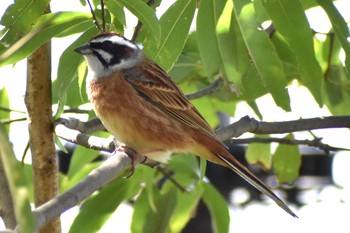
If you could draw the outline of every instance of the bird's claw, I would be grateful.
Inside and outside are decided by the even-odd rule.
[[[124,146],[118,146],[115,151],[116,152],[123,152],[128,155],[127,156],[131,158],[131,173],[125,178],[130,178],[134,173],[136,165],[136,161],[139,161],[142,156],[143,155],[141,155],[132,149],[128,147]]]

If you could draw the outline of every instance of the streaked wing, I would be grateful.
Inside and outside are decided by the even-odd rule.
[[[214,132],[206,121],[197,110],[189,101],[181,90],[176,85],[167,74],[167,73],[156,64],[148,59],[147,61],[132,69],[123,71],[125,80],[130,83],[141,96],[171,116],[177,119],[183,123],[191,127],[199,130],[211,137],[217,139],[217,137]]]

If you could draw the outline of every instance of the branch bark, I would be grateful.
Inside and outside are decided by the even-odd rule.
[[[14,229],[16,227],[17,223],[13,204],[12,198],[8,181],[7,176],[4,169],[2,161],[0,157],[0,188],[1,186],[0,193],[0,215],[2,218],[4,222],[6,228],[10,229]]]
[[[274,134],[289,133],[301,131],[306,131],[318,129],[335,128],[350,128],[350,116],[335,116],[315,118],[303,119],[290,121],[272,122],[257,121],[256,119],[245,116],[238,121],[228,126],[221,128],[217,130],[217,134],[222,141],[225,141],[233,137],[239,137],[244,133],[248,132],[256,134]]]
[[[36,217],[37,222],[36,226],[38,230],[48,222],[55,218],[59,217],[63,212],[75,206],[80,202],[87,198],[94,192],[107,184],[118,176],[126,169],[131,167],[131,163],[135,166],[144,160],[142,156],[136,158],[132,161],[130,157],[126,153],[122,152],[115,152],[99,167],[91,172],[86,178],[75,186],[66,192],[60,195],[44,204],[33,211]]]
[[[51,42],[43,45],[28,58],[27,67],[27,83],[25,99],[28,114],[27,118],[28,122],[30,141],[30,146],[32,154],[32,161],[34,182],[35,198],[35,205],[37,206],[41,205],[56,196],[58,192],[57,161],[55,155],[55,149],[53,137],[52,107],[51,98]],[[60,233],[61,231],[60,223],[59,219],[55,219],[40,231],[42,233]]]
[[[236,122],[224,127],[218,129],[216,132],[220,140],[227,142],[232,138],[236,138],[247,132],[258,134],[277,134],[320,129],[333,128],[350,128],[350,116],[335,116],[319,118],[302,119],[298,120],[277,122],[271,122],[257,121],[256,119],[245,116]],[[96,120],[84,122],[74,118],[70,118],[68,119],[60,119],[56,128],[56,134],[63,139],[85,147],[110,152],[114,150],[113,139],[103,139],[80,133],[79,130],[83,128],[83,132],[91,132],[90,125],[93,129],[104,128],[99,126],[100,122]],[[327,149],[333,150],[334,149],[345,149],[343,148],[334,148],[318,142],[312,141],[311,143],[304,140],[299,144],[304,144],[314,146],[324,150]],[[281,140],[278,142],[283,143],[286,141]],[[58,124],[64,124],[61,126]]]

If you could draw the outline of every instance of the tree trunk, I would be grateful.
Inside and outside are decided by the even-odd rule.
[[[25,100],[28,113],[28,118],[30,141],[30,147],[32,155],[32,161],[34,184],[35,205],[39,206],[56,196],[58,192],[57,162],[55,152],[53,133],[52,108],[51,97],[51,42],[43,45],[28,58],[27,77],[27,83]],[[42,233],[61,233],[60,220],[56,218],[39,231]]]

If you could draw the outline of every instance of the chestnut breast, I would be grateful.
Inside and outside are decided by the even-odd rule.
[[[163,150],[174,151],[186,151],[185,146],[194,141],[186,133],[186,127],[181,123],[173,119],[165,113],[139,95],[131,85],[122,77],[122,73],[118,72],[111,75],[90,81],[87,85],[87,91],[90,100],[93,104],[96,115],[99,117],[106,128],[110,133],[127,146],[137,151]]]

